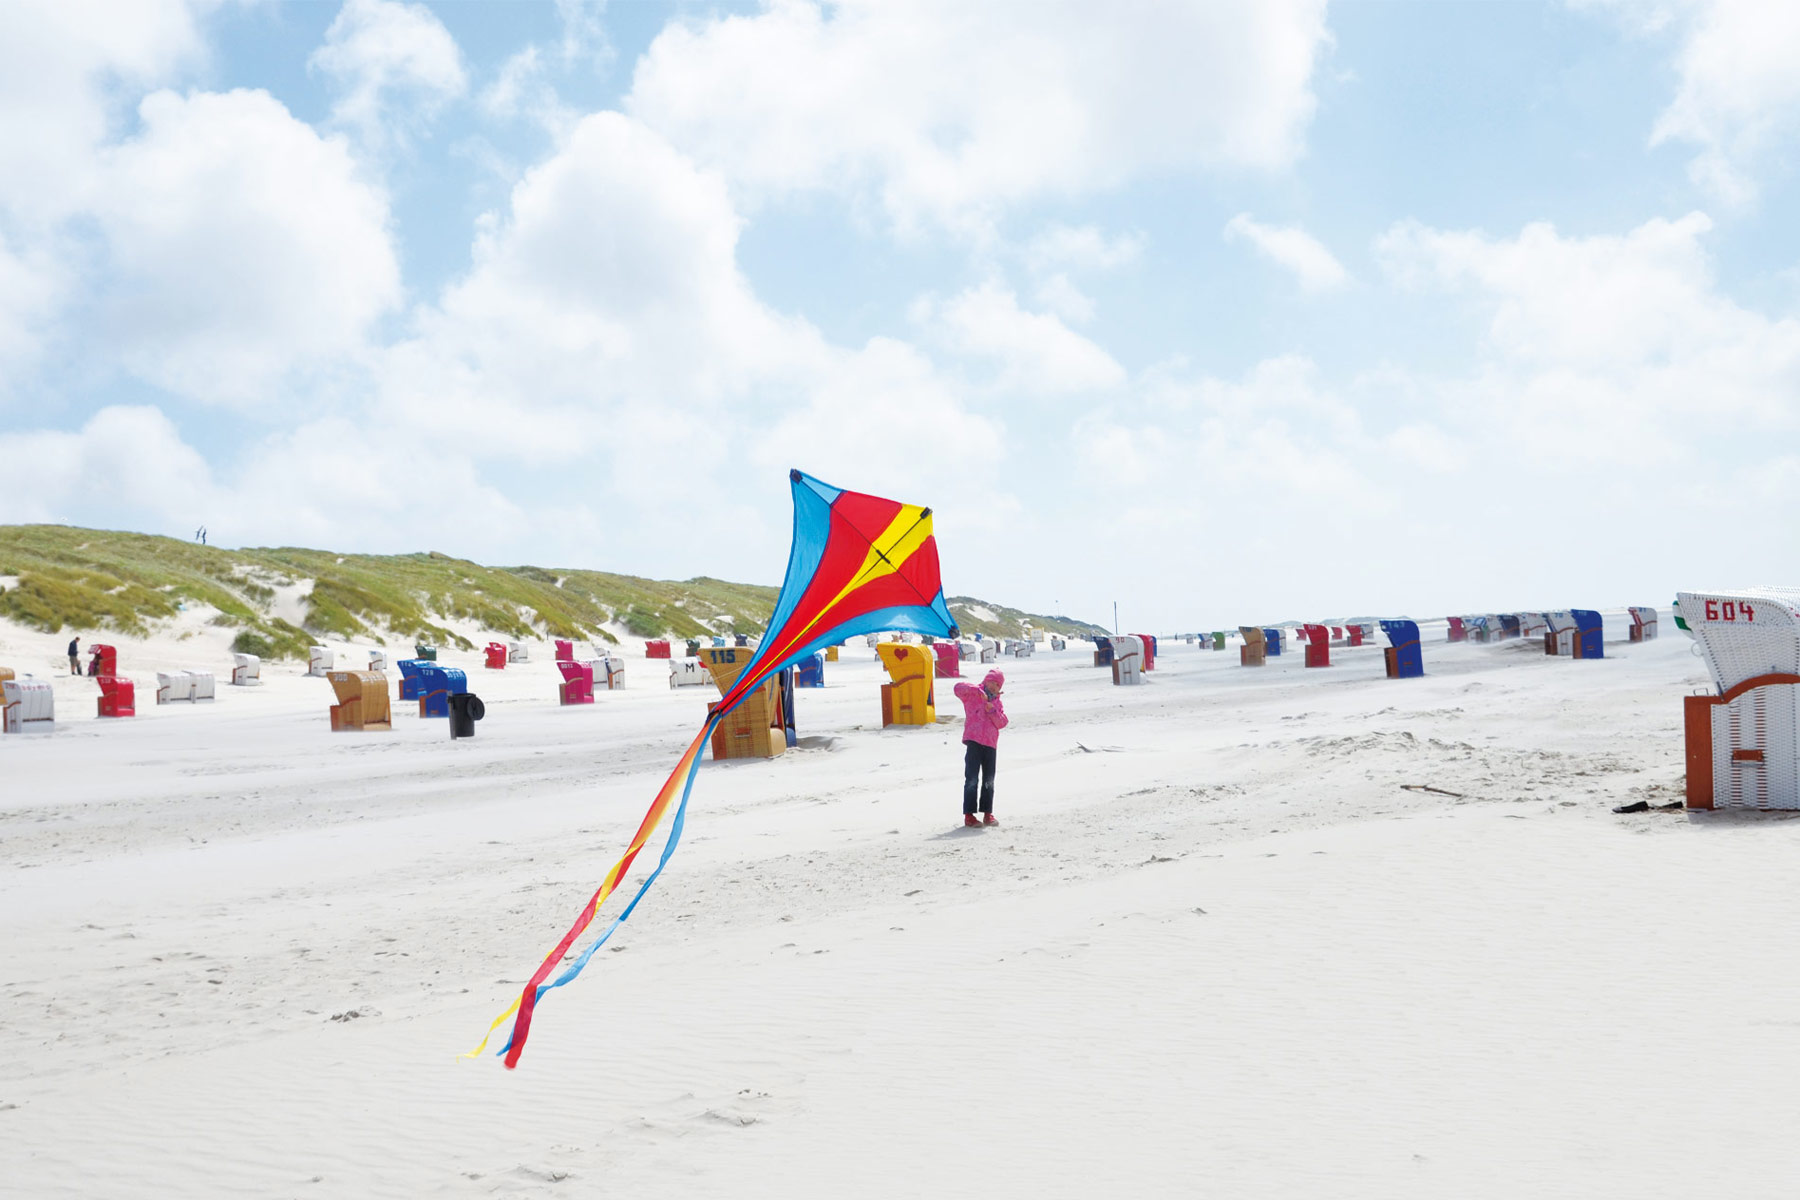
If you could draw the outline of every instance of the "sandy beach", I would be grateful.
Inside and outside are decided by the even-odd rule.
[[[1384,680],[1378,648],[1338,649],[1328,671],[1286,654],[1262,670],[1168,638],[1145,686],[1114,688],[1084,644],[1004,663],[1012,725],[1001,742],[996,830],[959,828],[960,726],[879,729],[877,661],[859,646],[798,700],[800,746],[784,757],[703,767],[685,842],[660,884],[581,981],[547,998],[521,1069],[462,1059],[592,890],[702,717],[706,689],[667,689],[663,665],[630,652],[626,687],[585,708],[557,708],[549,652],[499,673],[464,664],[489,713],[471,742],[398,706],[392,733],[330,734],[327,684],[286,663],[207,705],[153,707],[142,681],[159,666],[215,664],[206,636],[118,643],[143,705],[135,720],[91,720],[92,683],[60,678],[56,734],[5,738],[0,816],[6,1063],[0,1071],[0,1192],[20,1196],[589,1195],[632,1189],[693,1196],[1010,1195],[1776,1196],[1794,1176],[1795,975],[1767,913],[1800,898],[1789,864],[1800,826],[1779,820],[1609,811],[1619,803],[1680,797],[1679,697],[1706,677],[1684,636],[1627,646],[1620,611],[1609,611],[1605,660],[1548,659],[1535,644],[1450,645],[1428,624],[1425,679]],[[0,661],[55,658],[55,639],[8,628]]]
[[[1800,887],[1800,181],[1800,4],[1750,0],[1163,0],[1114,6],[1061,0],[0,0],[0,668],[50,684],[55,725],[0,738],[0,1200],[1190,1200],[1789,1200],[1800,1188],[1800,977],[1783,920]],[[929,638],[1069,637],[1000,663],[1008,725],[972,694],[973,753],[948,678],[923,718],[931,660],[866,644],[870,630]],[[472,739],[397,697],[414,645],[434,645],[486,707]],[[556,641],[623,660],[623,686],[563,707]],[[763,639],[678,688],[643,640]],[[68,670],[74,636],[115,647],[136,715],[101,717],[101,682]],[[1294,621],[1398,624],[1310,669]],[[773,672],[849,637],[823,681],[777,705]],[[1140,685],[1093,661],[1138,629],[1162,640]],[[1524,606],[1555,610],[1567,658],[1491,621]],[[964,769],[993,750],[996,826],[963,812]],[[158,705],[158,672],[210,671],[213,699]],[[385,681],[310,677],[316,642],[347,672],[385,655]],[[40,720],[46,688],[11,684],[0,723]],[[264,659],[256,686],[232,685],[234,648]],[[490,670],[482,650],[519,637],[530,656]],[[1255,665],[1261,627],[1288,629],[1285,650]],[[378,710],[385,685],[391,728],[333,732]],[[709,726],[731,761],[697,758]],[[1222,652],[1183,635],[1232,630]]]

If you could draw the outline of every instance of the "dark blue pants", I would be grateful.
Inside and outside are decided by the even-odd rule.
[[[991,813],[993,807],[994,777],[996,769],[996,748],[970,741],[965,743],[965,776],[963,810],[965,814],[976,814],[979,800],[979,811],[984,814]]]

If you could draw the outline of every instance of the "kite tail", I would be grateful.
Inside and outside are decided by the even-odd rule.
[[[505,1065],[511,1070],[522,1054],[537,1001],[550,987],[561,986],[578,974],[600,942],[591,947],[555,984],[544,986],[545,979],[593,921],[606,900],[618,886],[660,822],[678,790],[681,796],[681,805],[661,862],[622,914],[599,941],[603,942],[633,909],[669,859],[684,820],[686,803],[704,746],[718,719],[710,717],[675,767],[644,816],[626,851],[609,871],[572,926],[542,962],[515,1001],[494,1021],[478,1046],[463,1057],[480,1056],[495,1032],[511,1016],[515,1021],[505,1049]]]
[[[554,988],[563,986],[577,978],[594,955],[633,913],[638,905],[660,876],[678,846],[684,831],[686,813],[693,783],[700,763],[697,758],[689,769],[679,802],[671,819],[670,831],[656,866],[642,882],[630,901],[601,935],[592,942],[580,956],[555,979],[537,988],[536,999],[540,1001],[545,993]],[[511,1037],[498,1053],[505,1054],[512,1048]]]

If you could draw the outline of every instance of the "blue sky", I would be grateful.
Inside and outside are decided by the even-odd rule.
[[[775,582],[786,556],[785,467],[935,505],[947,586],[1011,603],[1170,629],[1292,618],[1663,602],[1675,588],[1787,579],[1800,491],[1800,176],[1800,7],[1733,0],[1586,0],[1576,3],[1137,3],[1100,10],[1074,3],[752,4],[45,2],[0,7],[0,516],[187,534],[204,523],[221,545],[299,544]]]

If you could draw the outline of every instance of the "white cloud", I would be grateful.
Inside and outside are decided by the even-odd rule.
[[[368,469],[369,427],[335,418],[296,424],[216,466],[185,440],[169,416],[155,406],[110,406],[97,411],[79,429],[0,433],[0,458],[8,463],[8,520],[105,525],[116,521],[121,498],[128,497],[135,528],[179,535],[205,523],[216,541],[228,544],[245,540],[340,547],[385,548],[434,544],[502,548],[528,520],[519,507],[478,475],[470,461],[450,455],[433,458],[433,487],[423,490],[404,472]]]
[[[236,539],[252,528],[258,538],[304,545],[341,546],[349,536],[365,547],[479,546],[499,555],[531,524],[528,513],[491,481],[483,478],[476,457],[456,452],[433,454],[430,464],[431,485],[423,488],[409,472],[369,467],[372,446],[416,446],[415,432],[335,417],[299,423],[275,434],[237,459],[214,508],[204,518],[215,537]]]
[[[1115,271],[1138,261],[1147,240],[1138,232],[1111,234],[1092,224],[1075,226],[1060,223],[1047,226],[1014,252],[1035,281],[1031,287],[1037,304],[1063,320],[1079,324],[1093,320],[1096,310],[1095,302],[1071,279],[1071,274]]]
[[[877,337],[859,351],[836,352],[806,390],[803,405],[791,406],[754,439],[754,460],[771,473],[797,465],[829,481],[876,493],[908,498],[930,497],[933,504],[960,512],[962,526],[975,531],[996,531],[1018,512],[1019,503],[999,480],[1006,447],[1005,428],[998,420],[969,413],[956,389],[927,357],[905,342]],[[872,449],[917,432],[928,439],[930,453],[871,453]]]
[[[603,25],[604,0],[556,0],[561,35],[555,42],[531,43],[507,58],[492,82],[480,91],[478,102],[488,116],[503,119],[525,118],[545,129],[558,141],[565,140],[583,114],[563,100],[554,82],[557,75],[588,67],[590,72],[611,63],[615,53]]]
[[[914,304],[914,319],[925,324],[941,344],[957,354],[996,364],[1000,373],[993,386],[1004,392],[1055,394],[1088,392],[1117,387],[1125,383],[1126,372],[1109,354],[1087,338],[1069,329],[1058,316],[1021,310],[1014,293],[997,284],[989,283],[963,291],[944,302],[928,297]]]
[[[1071,226],[1057,223],[1038,233],[1024,248],[1023,257],[1032,269],[1042,272],[1066,270],[1111,270],[1136,262],[1142,253],[1146,240],[1142,234],[1133,232],[1110,236],[1095,225]]]
[[[1496,239],[1480,233],[1438,231],[1413,223],[1398,224],[1377,242],[1377,253],[1402,283],[1463,293],[1485,314],[1493,368],[1515,378],[1517,395],[1537,411],[1611,430],[1584,451],[1589,454],[1652,453],[1677,456],[1686,438],[1679,422],[1703,420],[1709,429],[1794,429],[1800,418],[1791,398],[1800,392],[1800,320],[1769,317],[1741,306],[1717,290],[1704,240],[1713,224],[1703,213],[1691,213],[1677,220],[1653,219],[1621,236],[1564,237],[1545,222],[1526,226],[1516,238]],[[1559,441],[1566,453],[1575,447],[1566,437]]]
[[[94,413],[78,431],[0,432],[0,460],[7,463],[8,519],[24,522],[107,522],[115,519],[120,499],[128,497],[132,511],[143,515],[195,526],[213,506],[214,488],[206,460],[184,442],[174,426],[158,408],[146,406],[111,406]]]
[[[1246,240],[1265,257],[1293,273],[1302,289],[1309,292],[1319,292],[1344,286],[1349,277],[1345,269],[1324,245],[1296,226],[1280,227],[1259,223],[1245,212],[1231,218],[1224,228],[1226,241]]]
[[[1377,241],[1376,254],[1396,283],[1443,297],[1479,322],[1468,365],[1435,375],[1400,364],[1351,380],[1331,380],[1298,355],[1267,360],[1238,380],[1194,375],[1184,366],[1154,370],[1077,426],[1070,448],[1070,533],[1109,545],[1109,590],[1204,590],[1209,580],[1228,576],[1247,617],[1275,619],[1329,611],[1465,606],[1627,602],[1617,587],[1667,588],[1671,563],[1697,575],[1800,552],[1800,538],[1784,523],[1754,519],[1800,496],[1791,475],[1800,417],[1800,320],[1754,311],[1719,291],[1707,245],[1712,222],[1698,212],[1608,236],[1567,236],[1540,222],[1507,237],[1402,222]],[[1304,546],[1304,571],[1274,566],[1267,553],[1269,531],[1297,531]],[[1194,566],[1157,553],[1170,538],[1204,537],[1205,552]],[[1531,537],[1530,554],[1495,553],[1494,541],[1518,530]],[[1430,573],[1408,565],[1429,554]]]
[[[347,0],[327,31],[325,41],[309,59],[309,66],[333,79],[340,93],[332,112],[338,122],[355,130],[370,146],[383,147],[395,134],[432,117],[444,103],[463,94],[467,83],[460,51],[450,33],[427,7],[388,0]]]
[[[151,94],[139,105],[143,132],[102,156],[103,184],[91,199],[91,211],[105,235],[110,269],[100,299],[120,355],[133,370],[157,384],[191,397],[245,406],[283,405],[287,398],[271,388],[285,372],[326,370],[359,348],[371,324],[400,300],[399,267],[387,233],[388,207],[383,191],[359,179],[342,139],[323,139],[264,92],[202,93],[184,97],[167,91]]]
[[[1800,128],[1800,73],[1794,66],[1800,47],[1800,4],[1766,0],[1582,0],[1577,6],[1613,11],[1633,33],[1659,33],[1673,28],[1680,38],[1674,64],[1679,81],[1675,95],[1655,123],[1650,143],[1683,142],[1699,148],[1688,169],[1693,181],[1727,206],[1740,207],[1754,202],[1758,191],[1756,173],[1767,165],[1776,147]]]
[[[543,106],[546,93],[554,94],[543,81],[545,69],[542,50],[534,43],[508,57],[493,81],[479,93],[478,102],[492,116],[511,118]]]
[[[583,62],[596,67],[609,63],[615,54],[603,20],[607,0],[555,0],[560,26],[560,34],[557,47],[559,55],[567,66]]]
[[[511,55],[502,65],[494,80],[478,94],[478,104],[489,117],[505,120],[526,119],[542,128],[559,141],[566,139],[580,119],[580,113],[564,103],[551,80],[551,70],[544,50],[534,43]]]
[[[1673,221],[1655,218],[1622,236],[1564,237],[1549,223],[1527,224],[1515,238],[1494,238],[1476,231],[1439,231],[1410,221],[1397,224],[1378,239],[1375,251],[1397,280],[1411,287],[1472,286],[1493,301],[1490,337],[1501,352],[1526,362],[1626,366],[1675,357],[1717,341],[1723,326],[1751,316],[1712,291],[1711,267],[1701,239],[1714,228],[1706,214],[1695,212]]]
[[[1678,9],[1688,4],[1691,0],[1565,0],[1569,6],[1576,9],[1604,10],[1634,34],[1644,35],[1658,33],[1670,26],[1677,19]]]
[[[1157,541],[1170,537],[1206,537],[1206,572],[1217,574],[1219,548],[1305,518],[1332,537],[1348,535],[1369,519],[1390,518],[1400,510],[1408,491],[1405,478],[1395,474],[1384,450],[1392,436],[1371,430],[1363,413],[1303,355],[1284,355],[1259,362],[1239,379],[1223,379],[1165,367],[1148,373],[1129,397],[1080,419],[1072,432],[1077,478],[1104,526],[1116,522],[1132,530],[1114,556],[1158,558]],[[1400,439],[1408,447],[1430,437],[1448,447],[1454,439],[1436,428],[1418,428]]]
[[[1091,321],[1096,311],[1095,302],[1064,274],[1058,273],[1040,280],[1036,285],[1034,291],[1035,298],[1040,306],[1067,322],[1079,324]]]
[[[0,230],[0,402],[4,399],[26,367],[39,357],[43,330],[50,325],[69,282],[66,269],[41,247],[22,252],[14,251]]]
[[[14,0],[0,7],[0,401],[20,390],[31,366],[43,357],[46,341],[55,339],[63,305],[76,294],[82,248],[65,228],[69,218],[96,187],[96,152],[129,111],[131,90],[161,82],[204,57],[191,6],[183,0],[150,0],[123,6],[92,0]]]
[[[1436,426],[1427,424],[1409,424],[1392,430],[1381,439],[1382,446],[1402,463],[1415,470],[1435,473],[1456,472],[1465,469],[1471,460],[1470,447]]]
[[[787,529],[744,505],[742,461],[804,467],[829,477],[835,463],[860,483],[892,474],[908,496],[928,488],[992,491],[974,472],[995,460],[1002,439],[995,421],[970,415],[957,386],[914,348],[880,337],[857,349],[832,345],[809,323],[773,310],[757,296],[736,261],[740,218],[721,179],[697,167],[639,122],[610,111],[583,118],[555,154],[523,176],[503,209],[484,218],[471,270],[417,317],[415,335],[373,359],[379,388],[369,419],[375,437],[401,433],[436,453],[506,471],[526,463],[545,483],[561,480],[545,503],[606,537],[582,552],[639,561],[667,557],[666,529],[731,525],[734,540],[694,554],[696,569],[723,572],[761,552],[778,559]],[[868,454],[887,435],[927,427],[944,434],[929,459]],[[583,497],[607,518],[568,508],[569,480],[590,480]]]
[[[826,7],[802,0],[775,0],[762,13],[674,25],[659,35],[637,65],[627,110],[754,195],[820,189],[873,197],[902,227],[928,220],[982,230],[1001,207],[1043,196],[1075,196],[1116,187],[1150,173],[1204,169],[1277,170],[1294,162],[1315,106],[1310,79],[1329,42],[1323,0],[1240,0],[1202,5],[1157,3],[1135,6],[1129,21],[1074,0],[1025,5],[932,0],[899,6],[874,0],[841,0]]]
[[[695,402],[735,394],[743,384],[812,354],[819,341],[808,325],[776,315],[759,301],[735,263],[740,221],[721,180],[698,170],[657,136],[621,114],[606,112],[585,118],[557,154],[527,173],[513,190],[507,213],[490,217],[477,238],[471,274],[447,290],[439,316],[427,316],[426,331],[450,356],[512,380],[529,381],[528,391],[550,399],[684,398]]]
[[[105,140],[117,117],[130,109],[126,88],[156,84],[180,67],[201,58],[202,50],[191,6],[183,0],[148,0],[120,5],[97,0],[10,0],[0,8],[0,206],[30,224],[59,220],[88,181],[93,150]]]
[[[1752,173],[1780,137],[1800,127],[1800,70],[1796,70],[1796,55],[1800,53],[1800,5],[1749,0],[1713,0],[1698,10],[1676,61],[1681,81],[1674,100],[1656,122],[1652,142],[1680,140],[1698,144],[1702,149],[1690,168],[1696,181],[1730,203],[1746,203],[1756,195]]]
[[[1726,546],[1765,555],[1797,545],[1790,533],[1762,522],[1721,521],[1721,509],[1690,504],[1692,498],[1750,497],[1745,481],[1770,476],[1767,465],[1800,434],[1800,321],[1751,311],[1718,291],[1705,244],[1712,222],[1698,212],[1675,220],[1652,220],[1622,235],[1572,237],[1540,222],[1508,239],[1401,223],[1378,241],[1377,254],[1403,284],[1450,295],[1482,322],[1485,334],[1470,370],[1415,383],[1433,401],[1440,420],[1471,447],[1471,470],[1458,478],[1463,494],[1505,495],[1514,520],[1553,523],[1558,512],[1599,518],[1613,512],[1656,511],[1655,537],[1635,525],[1608,525],[1608,548],[1619,569],[1647,573],[1677,545],[1686,558],[1715,556]],[[1576,579],[1594,569],[1571,556],[1563,563]]]

